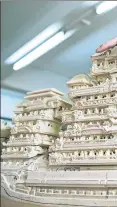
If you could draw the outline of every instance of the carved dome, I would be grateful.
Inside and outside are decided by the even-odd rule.
[[[67,83],[68,86],[81,85],[92,85],[90,78],[86,75],[84,74],[79,74],[81,75],[77,75],[74,77],[69,81]]]

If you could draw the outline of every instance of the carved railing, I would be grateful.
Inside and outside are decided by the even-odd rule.
[[[112,148],[104,149],[97,149],[79,150],[71,152],[58,152],[52,153],[51,152],[49,161],[50,165],[55,165],[74,164],[78,164],[82,165],[85,164],[85,165],[89,163],[94,165],[101,164],[105,165],[106,164],[116,164],[117,156],[117,146],[115,147],[113,146]],[[96,162],[97,160],[97,164]]]

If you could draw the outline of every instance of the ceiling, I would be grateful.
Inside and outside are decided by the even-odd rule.
[[[91,65],[90,56],[94,53],[96,48],[101,44],[107,40],[117,36],[117,7],[103,15],[96,15],[95,8],[99,1],[43,1],[26,0],[24,1],[16,1],[1,1],[1,63],[2,83],[2,87],[6,88],[13,89],[20,91],[30,91],[45,88],[56,88],[61,91],[66,93],[68,91],[68,87],[66,86],[66,82],[71,78],[77,74],[82,73],[89,73]],[[5,65],[4,62],[9,56],[26,43],[33,38],[50,25],[54,23],[59,22],[67,29],[71,23],[77,21],[76,25],[73,27],[78,30],[70,37],[59,45],[26,67],[21,69],[18,71],[14,71],[12,65]],[[87,25],[81,22],[82,19],[88,20],[91,24]]]

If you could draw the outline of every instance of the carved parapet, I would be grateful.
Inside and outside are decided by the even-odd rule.
[[[29,110],[29,108],[28,108],[22,113],[17,114],[13,119],[14,123],[17,121],[24,121],[37,120],[41,119],[42,120],[52,120],[57,119],[61,120],[62,112],[62,111],[68,107],[68,108],[72,106],[68,103],[63,101],[62,102],[57,105],[59,106],[56,106],[52,108],[53,107],[49,108],[51,107],[47,108],[43,108],[45,107],[42,105],[42,109],[38,107],[38,104],[34,109],[34,105],[33,104],[33,108]],[[59,102],[58,100],[57,103]]]
[[[72,124],[68,125],[66,130],[62,132],[59,132],[62,134],[59,136],[68,137],[82,136],[91,135],[97,135],[112,134],[116,134],[117,132],[117,127],[116,125],[112,125],[111,122],[107,121],[103,121],[103,125],[102,126],[99,122],[93,123],[92,122],[86,123],[81,123],[83,124],[79,123],[75,122],[76,123],[70,123]]]
[[[73,89],[68,93],[70,94],[68,94],[71,99],[81,96],[95,95],[100,94],[98,95],[103,94],[110,93],[116,91],[117,91],[117,83],[115,82],[116,83],[107,84],[109,83],[104,83],[101,85],[94,86],[85,88],[77,89]]]
[[[105,120],[110,120],[111,117],[116,118],[117,116],[117,109],[115,108],[98,108],[94,107],[96,108],[92,108],[82,109],[81,110],[77,109],[69,112],[64,112],[62,118],[62,122],[65,123],[81,122],[85,122],[91,120],[89,121],[93,121],[100,120],[98,121]]]
[[[25,121],[42,120],[54,120],[54,111],[53,109],[49,109],[43,110],[43,109],[41,110],[32,111],[30,112],[22,114],[24,115],[20,114],[18,115],[14,118],[14,122],[18,122],[16,121],[20,122]]]
[[[42,120],[38,120],[35,122],[34,120],[32,121],[25,123],[27,122],[17,122],[15,127],[13,129],[12,127],[11,133],[15,135],[16,134],[23,134],[36,133],[49,134],[47,135],[57,136],[60,128],[60,122],[56,121],[50,121]]]
[[[62,137],[59,139],[57,139],[55,144],[53,148],[50,147],[50,151],[53,152],[51,151],[63,150],[61,151],[67,150],[74,149],[78,148],[76,149],[84,148],[82,147],[89,149],[101,147],[109,147],[110,145],[110,148],[114,146],[115,145],[117,145],[117,140],[116,138],[117,134],[114,135],[114,136],[110,134],[111,135],[94,135],[74,137],[68,137],[64,138]]]
[[[113,65],[113,67],[110,67],[106,68],[108,67],[104,67],[98,68],[97,66],[96,70],[93,66],[91,69],[91,74],[93,77],[101,75],[110,74],[117,73],[117,65]]]
[[[39,154],[43,154],[48,150],[41,148],[43,147],[37,146],[27,146],[23,147],[23,146],[21,147],[8,147],[2,150],[2,154],[1,158],[4,159],[14,159],[12,158],[19,159],[17,158],[22,159],[26,159],[34,157]]]
[[[73,121],[74,117],[74,115],[72,111],[64,111],[62,114],[62,122],[65,123],[66,121],[71,122]]]
[[[64,123],[68,123],[79,122],[85,122],[91,120],[89,121],[93,121],[100,120],[98,121],[105,120],[109,119],[109,116],[106,114],[101,115],[99,114],[84,115],[78,115],[76,114],[72,116],[72,118],[69,116],[65,117],[64,119]]]
[[[50,146],[53,139],[55,139],[55,137],[43,134],[42,134],[36,133],[38,134],[26,134],[26,135],[24,134],[18,135],[14,138],[13,134],[12,136],[11,136],[9,141],[7,143],[3,143],[3,146],[33,146],[37,145],[42,146]]]
[[[73,103],[72,109],[74,110],[75,109],[81,109],[88,108],[99,107],[103,107],[111,105],[117,104],[117,99],[116,94],[110,94],[112,93],[106,95],[108,96],[106,97],[107,96],[97,95],[96,99],[95,96],[93,100],[92,101],[92,96],[89,96],[87,101],[85,97],[85,99],[83,98],[79,101],[77,98]]]
[[[101,75],[110,74],[117,73],[117,57],[115,58],[114,58],[111,60],[107,58],[105,60],[103,59],[96,61],[98,60],[94,60],[92,64],[91,73],[91,75],[95,77],[95,76],[99,75],[97,76]]]
[[[16,172],[18,173],[18,177],[20,176],[20,172],[21,173],[24,171],[36,171],[45,170],[47,168],[48,164],[48,158],[47,160],[48,155],[47,150],[45,150],[45,154],[39,154],[36,156],[25,157],[27,156],[23,157],[23,156],[19,158],[20,157],[14,157],[13,159],[9,157],[9,159],[4,159],[4,160],[1,164],[1,168],[2,172],[6,175],[7,172],[10,172],[13,176],[15,171]]]
[[[68,137],[64,138],[63,145],[63,147],[68,148],[70,145],[71,147],[71,148],[76,146],[78,147],[80,145],[88,146],[89,144],[89,146],[92,145],[92,146],[107,145],[105,144],[109,145],[113,143],[113,144],[117,143],[117,139],[116,138],[117,134],[111,135],[113,134],[107,134],[93,135],[89,134],[89,135],[70,137]]]
[[[68,151],[59,152],[51,153],[49,159],[49,164],[52,165],[71,165],[69,166],[76,165],[81,165],[79,166],[86,165],[117,165],[117,146],[112,146],[112,148],[109,146],[102,146],[104,147],[100,147],[100,150],[98,147],[96,148],[90,149],[92,147],[89,147],[89,149],[85,149],[74,150],[70,151],[68,148]]]
[[[1,167],[2,173],[3,171],[5,175],[5,172],[10,172],[8,171],[15,172],[16,172],[23,169],[24,167],[25,169],[28,165],[28,162],[30,161],[25,161],[25,160],[21,158],[22,159],[16,159],[18,158],[14,159],[6,159],[1,163]]]
[[[45,99],[43,102],[42,99],[40,103],[40,101],[33,101],[31,104],[30,102],[27,108],[26,107],[26,112],[37,110],[46,109],[57,109],[57,108],[59,109],[61,107],[63,109],[68,107],[69,109],[71,106],[71,104],[63,99],[58,97],[55,97],[51,98],[45,98]]]

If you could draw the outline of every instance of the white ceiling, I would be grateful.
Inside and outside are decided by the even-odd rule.
[[[3,87],[12,88],[16,89],[20,91],[27,91],[53,87],[67,93],[68,89],[66,83],[70,78],[77,74],[82,73],[89,73],[91,65],[90,60],[90,56],[94,53],[96,48],[101,44],[107,40],[117,36],[117,8],[114,9],[107,13],[103,15],[97,15],[95,11],[96,4],[100,2],[96,1],[46,1],[35,1],[31,0],[19,1],[11,1],[7,1],[1,2],[1,12],[2,10],[1,19],[1,48],[2,54],[1,59],[2,79],[2,83]],[[69,27],[70,23],[74,21],[78,21],[77,25],[74,27],[78,29],[76,33],[59,45],[28,66],[18,71],[14,71],[11,64],[10,66],[4,64],[5,59],[26,43],[37,35],[48,26],[52,24],[57,22],[61,22],[65,28]],[[79,21],[84,18],[90,21],[91,25],[87,26]]]

